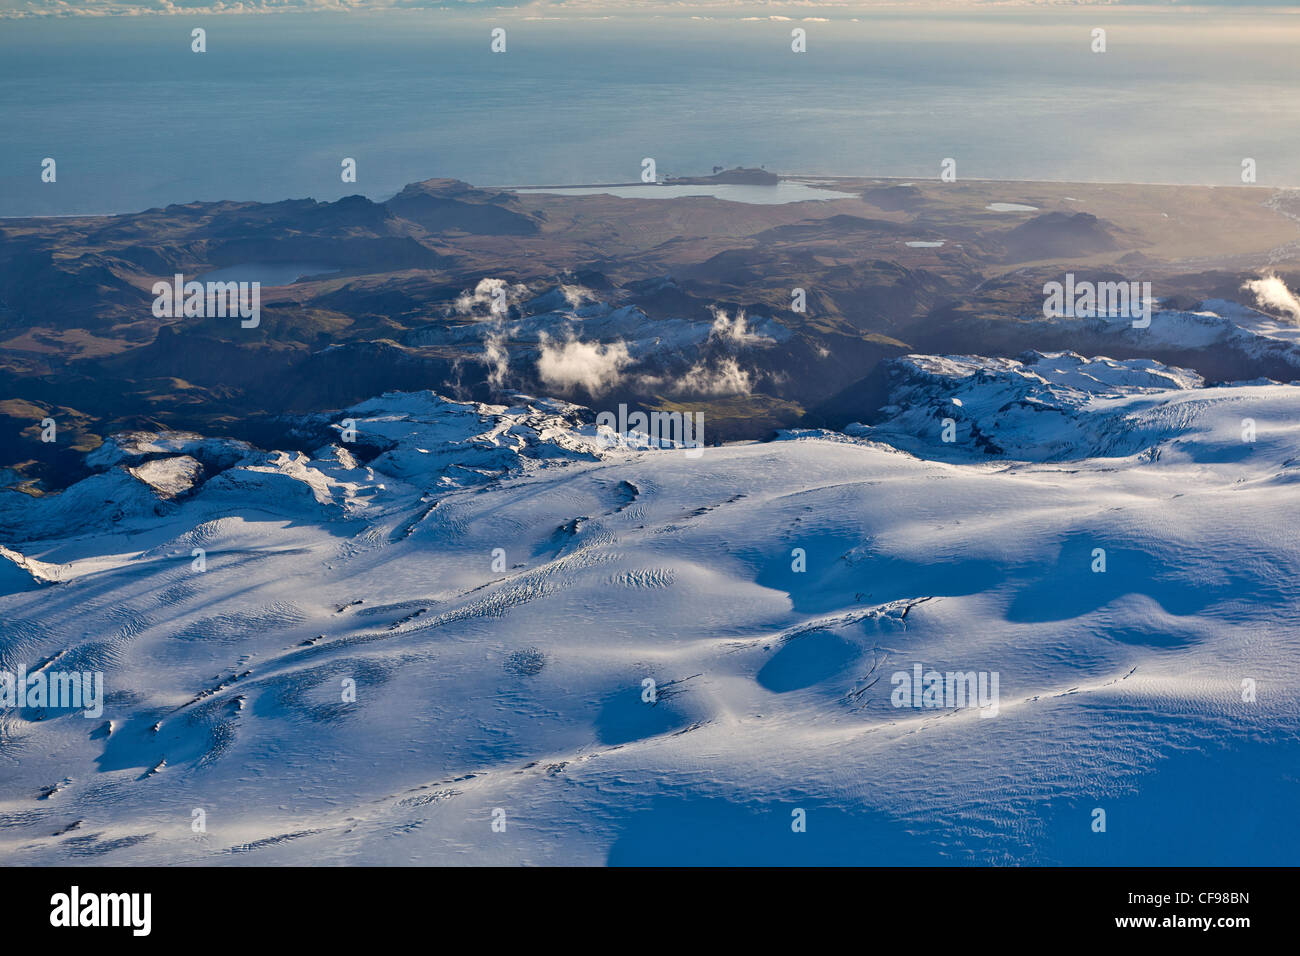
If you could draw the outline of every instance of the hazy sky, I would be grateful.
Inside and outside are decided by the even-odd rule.
[[[741,16],[763,14],[800,18],[830,15],[851,16],[857,11],[887,8],[915,10],[926,8],[1032,6],[1043,7],[1114,6],[1172,7],[1291,8],[1300,14],[1300,4],[1287,0],[1195,0],[1194,4],[1177,0],[1129,0],[1118,4],[1111,0],[918,0],[795,0],[791,2],[766,2],[762,0],[700,0],[696,2],[674,2],[670,0],[0,0],[0,16],[135,16],[155,14],[227,14],[293,11],[412,9],[440,9],[476,12],[488,15],[499,9],[550,16],[625,15],[641,12],[685,16],[701,14]]]

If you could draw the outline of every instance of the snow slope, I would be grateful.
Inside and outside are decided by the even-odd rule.
[[[1300,388],[1266,383],[1206,388],[1194,374],[1139,361],[1084,360],[1068,354],[1007,360],[911,356],[890,420],[855,433],[785,432],[777,441],[707,448],[702,455],[639,448],[596,429],[575,405],[519,398],[513,407],[452,403],[430,393],[385,395],[344,412],[377,457],[362,463],[342,440],[309,456],[243,449],[223,468],[210,453],[200,475],[193,441],[134,439],[123,458],[104,452],[103,472],[51,499],[0,502],[6,562],[59,570],[56,582],[0,596],[0,667],[102,670],[108,695],[102,719],[52,710],[0,710],[0,856],[6,863],[616,863],[1294,863],[1300,614],[1297,537]],[[999,712],[893,707],[891,675],[914,667],[998,673]],[[959,423],[955,443],[933,437],[943,416]],[[112,514],[87,510],[107,495],[122,497]],[[1095,809],[1106,810],[1107,832],[1092,832]],[[807,832],[792,831],[793,810],[806,812]],[[1254,441],[1242,441],[1242,418],[1254,420]]]
[[[1235,353],[1252,363],[1273,363],[1277,368],[1300,371],[1300,327],[1240,304],[1218,299],[1208,299],[1195,312],[1161,308],[1153,311],[1149,327],[1135,328],[1129,315],[1099,315],[1083,318],[1050,318],[1045,323],[1067,330],[1085,340],[1113,342],[1113,346],[1145,351],[1163,348],[1192,353],[1211,350],[1224,354]]]
[[[1252,417],[1257,404],[1269,415],[1279,414],[1275,396],[1289,397],[1293,389],[1266,381],[1208,388],[1197,373],[1142,359],[1085,358],[1073,352],[1045,353],[1030,351],[1015,360],[965,356],[906,356],[892,361],[890,402],[880,410],[881,419],[874,427],[852,424],[847,433],[886,442],[925,456],[957,461],[985,460],[991,457],[1044,462],[1176,452],[1196,457],[1246,455],[1252,449],[1242,436],[1253,420],[1258,442],[1260,423]],[[1201,411],[1208,402],[1220,413],[1208,420]]]

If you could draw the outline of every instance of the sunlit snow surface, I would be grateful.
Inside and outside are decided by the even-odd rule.
[[[361,442],[388,450],[363,463],[341,442],[306,457],[191,436],[126,436],[97,453],[102,473],[46,500],[0,493],[1,667],[102,670],[109,695],[103,718],[32,709],[0,712],[0,856],[6,863],[415,863],[1294,864],[1298,771],[1300,388],[1272,383],[1208,387],[1193,373],[1139,360],[1120,362],[1033,353],[1020,361],[914,356],[891,415],[876,425],[703,450],[648,450],[594,427],[575,406],[520,398],[514,407],[461,405],[427,393],[383,396],[350,409]],[[1000,674],[999,714],[892,707],[890,674],[923,667]],[[644,679],[657,682],[657,703],[642,702]],[[807,832],[792,832],[793,810],[806,810]],[[1093,832],[1094,809],[1106,811],[1106,832]],[[956,441],[941,440],[944,418],[956,423]]]

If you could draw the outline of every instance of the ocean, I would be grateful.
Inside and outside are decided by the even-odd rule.
[[[661,176],[708,174],[714,166],[756,166],[802,176],[937,177],[944,158],[955,158],[958,178],[1240,184],[1242,159],[1255,159],[1259,185],[1300,185],[1300,105],[1295,94],[1295,50],[1300,48],[1300,16],[1282,12],[1059,10],[927,15],[893,12],[825,22],[672,19],[530,20],[516,13],[472,17],[426,12],[0,20],[0,216],[113,213],[197,200],[333,199],[358,192],[382,201],[411,181],[450,176],[485,186],[635,182],[648,156]],[[506,53],[490,52],[490,29],[506,29]],[[791,52],[791,29],[807,30],[807,53]],[[206,29],[207,53],[190,52],[194,27]],[[357,182],[340,181],[342,159],[356,159]],[[1106,53],[1093,53],[1092,29],[1106,29]],[[40,181],[45,157],[56,159],[56,182]]]

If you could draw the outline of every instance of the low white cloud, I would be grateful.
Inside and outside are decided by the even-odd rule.
[[[488,370],[487,380],[491,387],[498,390],[504,387],[508,371],[509,357],[504,342],[505,336],[499,331],[493,331],[487,335],[484,341],[484,351],[479,359]]]
[[[545,384],[565,390],[580,387],[593,396],[601,395],[619,383],[623,369],[632,361],[626,345],[621,342],[610,343],[584,342],[572,337],[557,345],[544,332],[539,339],[540,354],[537,363],[538,375]]]
[[[749,395],[753,387],[753,379],[750,373],[741,368],[735,358],[725,358],[711,369],[703,361],[692,365],[678,382],[674,390],[679,394],[716,396]]]
[[[1245,282],[1241,288],[1254,294],[1258,308],[1269,312],[1285,314],[1295,322],[1300,323],[1300,301],[1292,291],[1288,289],[1284,281],[1274,274],[1270,273],[1256,279]]]
[[[710,333],[710,338],[739,347],[765,346],[775,344],[772,338],[750,331],[744,311],[740,309],[733,318],[724,310],[712,306],[714,321]]]
[[[464,315],[472,314],[485,310],[499,314],[503,313],[511,305],[520,301],[530,293],[528,287],[522,283],[512,285],[505,280],[497,278],[484,278],[478,282],[473,291],[467,290],[457,297],[449,311]]]
[[[560,284],[559,289],[570,308],[577,308],[589,302],[597,301],[597,297],[594,292],[580,285],[572,285]]]

